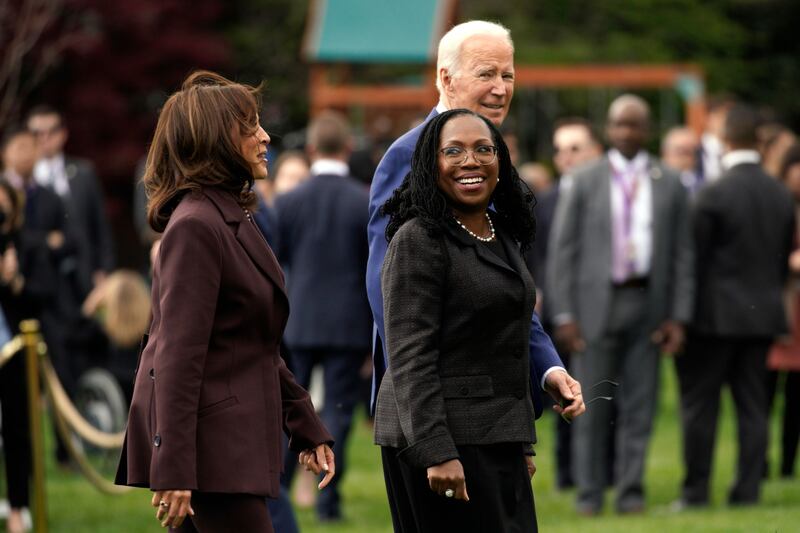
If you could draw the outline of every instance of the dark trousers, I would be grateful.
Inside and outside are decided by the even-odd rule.
[[[398,457],[398,449],[382,446],[382,456],[384,475],[394,529],[395,533],[420,533],[454,531],[461,533],[480,532],[530,533],[538,531],[532,489],[522,448],[518,442],[483,446],[457,446],[464,471],[469,502],[447,498],[434,493],[429,487],[426,468],[413,468]]]
[[[684,457],[686,474],[683,484],[683,498],[687,503],[699,505],[708,503],[710,478],[722,386],[728,383],[734,400],[737,417],[739,447],[737,476],[729,495],[729,501],[735,505],[758,502],[767,440],[766,356],[772,339],[727,338],[690,335],[685,354],[675,360],[680,386]]]
[[[779,372],[775,371],[769,373],[768,384],[769,414],[772,410],[772,405],[777,391],[780,374],[785,376],[783,383],[784,400],[781,437],[781,454],[780,473],[782,477],[793,477],[800,438],[800,372],[796,371]]]
[[[179,528],[170,528],[170,531],[182,533],[274,533],[266,503],[263,495],[208,493],[193,491],[191,501],[191,505],[195,513],[193,517],[187,517]]]
[[[29,503],[29,483],[31,471],[31,454],[29,434],[29,424],[25,354],[21,352],[0,369],[0,406],[2,410],[2,433],[9,505],[13,508],[27,507]]]
[[[319,363],[323,366],[324,398],[324,405],[321,415],[321,419],[333,437],[335,442],[333,449],[336,466],[336,474],[326,489],[320,492],[317,501],[317,512],[321,519],[337,519],[341,517],[339,486],[346,471],[346,443],[352,424],[353,413],[359,398],[360,388],[359,370],[366,356],[367,351],[363,349],[355,350],[328,348],[290,348],[291,369],[298,384],[305,388],[309,386],[312,368]],[[287,451],[282,480],[285,486],[289,487],[297,462],[297,454]]]

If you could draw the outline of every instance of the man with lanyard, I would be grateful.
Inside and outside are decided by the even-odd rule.
[[[612,147],[607,156],[575,172],[572,186],[558,205],[550,242],[548,270],[559,274],[550,278],[548,303],[556,326],[555,336],[572,355],[572,369],[583,384],[604,384],[608,380],[619,382],[617,397],[619,420],[615,427],[617,448],[616,463],[616,508],[619,513],[642,512],[645,500],[643,482],[644,462],[655,410],[660,351],[675,355],[684,341],[683,325],[690,319],[693,302],[693,272],[687,194],[678,177],[643,149],[649,129],[649,108],[642,98],[624,94],[611,103],[606,133]],[[598,403],[575,423],[574,463],[577,487],[577,509],[581,514],[594,515],[601,511],[608,470],[607,446],[612,414],[610,403]],[[594,394],[609,394],[599,388]]]

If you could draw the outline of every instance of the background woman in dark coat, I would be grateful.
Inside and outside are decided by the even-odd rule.
[[[389,367],[378,395],[375,425],[375,442],[381,446],[387,488],[395,531],[536,531],[536,520],[530,480],[534,470],[531,454],[535,436],[528,353],[528,337],[535,300],[534,283],[520,252],[533,240],[532,196],[521,184],[499,132],[490,122],[469,110],[446,111],[431,120],[423,131],[413,155],[411,172],[383,209],[391,217],[386,231],[390,243],[381,274]],[[576,416],[584,409],[579,400],[564,411],[566,416]],[[580,395],[579,384],[573,383],[571,400]]]
[[[167,100],[160,114],[143,177],[149,201],[148,218],[153,230],[163,234],[153,273],[152,300],[153,322],[138,367],[125,444],[116,482],[155,490],[152,502],[163,525],[186,531],[272,531],[264,496],[278,497],[283,430],[290,436],[290,448],[300,453],[300,459],[310,470],[328,472],[319,487],[324,487],[335,472],[331,438],[317,416],[306,391],[297,385],[279,355],[279,344],[289,311],[282,273],[274,255],[254,224],[250,210],[255,203],[253,180],[267,177],[266,153],[270,138],[259,125],[257,91],[209,72],[196,72]]]

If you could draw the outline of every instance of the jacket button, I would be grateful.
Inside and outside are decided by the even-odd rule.
[[[520,400],[524,398],[525,394],[523,393],[525,392],[520,390],[515,393],[515,397]]]
[[[469,389],[466,387],[462,387],[459,392],[463,396],[467,396],[469,393]]]
[[[522,353],[517,353],[513,356],[518,360],[521,359],[523,355]]]
[[[154,438],[153,443],[155,447],[159,447],[161,443],[161,438],[159,434],[156,434]]]
[[[155,373],[154,368],[150,368],[149,372],[149,376],[153,381],[155,378]]]

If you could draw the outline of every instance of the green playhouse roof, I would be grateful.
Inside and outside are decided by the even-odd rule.
[[[438,41],[443,33],[445,9],[450,2],[446,0],[317,0],[311,4],[312,8],[304,48],[305,57],[310,61],[323,62],[357,62],[364,63],[381,62],[430,63],[435,61]]]

